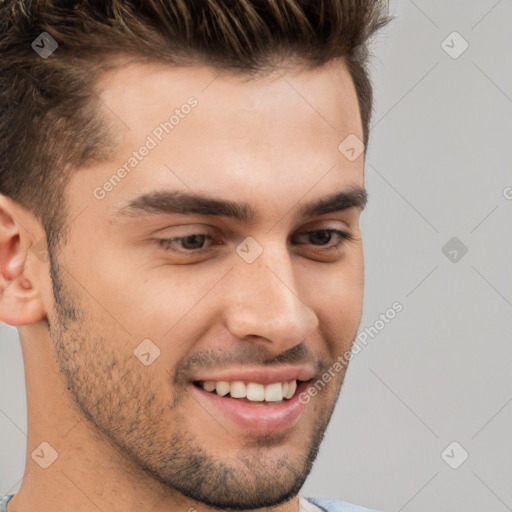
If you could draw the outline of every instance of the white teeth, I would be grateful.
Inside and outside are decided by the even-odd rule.
[[[247,396],[246,387],[244,383],[240,381],[236,381],[231,383],[230,388],[230,393],[231,397],[236,398],[244,398]]]
[[[283,399],[282,384],[280,383],[276,383],[268,385],[265,388],[265,400],[274,402],[276,401],[280,401]]]
[[[288,399],[291,398],[294,394],[297,388],[297,382],[294,380],[289,382],[286,398]]]
[[[214,391],[216,388],[216,383],[213,381],[205,381],[203,384],[203,389],[210,392]]]
[[[294,395],[297,388],[297,380],[282,382],[278,382],[266,385],[252,382],[246,383],[239,381],[228,382],[224,381],[214,382],[216,381],[204,381],[200,383],[202,388],[209,392],[215,392],[220,396],[225,396],[229,393],[232,398],[246,398],[250,401],[260,402],[264,401],[271,402],[279,402],[285,399],[290,399]]]
[[[221,381],[216,383],[216,390],[218,395],[223,396],[227,395],[230,391],[230,383],[225,381]]]
[[[265,388],[262,384],[254,383],[249,383],[247,386],[247,399],[253,401],[263,401],[265,398]]]

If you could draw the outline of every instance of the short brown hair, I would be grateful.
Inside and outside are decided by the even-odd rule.
[[[368,42],[372,35],[389,20],[386,6],[378,0],[107,0],[0,0],[0,192],[33,212],[45,229],[49,248],[56,245],[65,227],[64,190],[71,172],[87,164],[104,161],[111,153],[115,138],[100,115],[100,103],[93,88],[100,74],[114,67],[114,58],[119,56],[180,66],[203,64],[216,69],[251,76],[269,71],[280,62],[290,61],[313,69],[336,58],[344,58],[352,77],[357,93],[366,147],[372,108],[372,89],[367,70]],[[30,45],[45,31],[58,42],[58,49],[44,60]]]

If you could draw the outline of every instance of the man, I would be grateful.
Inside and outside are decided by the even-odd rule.
[[[369,38],[389,20],[381,2],[348,0],[299,1],[211,0],[190,3],[179,0],[112,1],[15,0],[1,4],[0,69],[0,320],[18,328],[25,366],[28,417],[26,470],[19,492],[2,500],[8,512],[170,511],[253,510],[368,510],[348,503],[301,497],[299,492],[311,468],[338,397],[361,316],[363,291],[363,256],[359,218],[366,201],[363,170],[372,102],[371,87],[366,70]]]

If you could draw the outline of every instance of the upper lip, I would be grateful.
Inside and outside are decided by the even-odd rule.
[[[204,374],[199,374],[193,377],[191,381],[216,381],[214,382],[225,381],[230,382],[239,381],[259,383],[265,385],[278,382],[285,382],[293,380],[308,381],[314,377],[314,370],[310,367],[304,366],[300,367],[292,366],[281,366],[277,367],[247,367],[212,371]]]

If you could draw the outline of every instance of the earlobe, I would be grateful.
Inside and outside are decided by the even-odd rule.
[[[46,314],[39,287],[42,280],[40,279],[44,270],[43,263],[37,260],[30,249],[34,243],[33,235],[28,230],[28,226],[34,232],[38,230],[37,221],[30,213],[5,196],[0,195],[0,321],[12,326],[28,325],[46,318]]]

